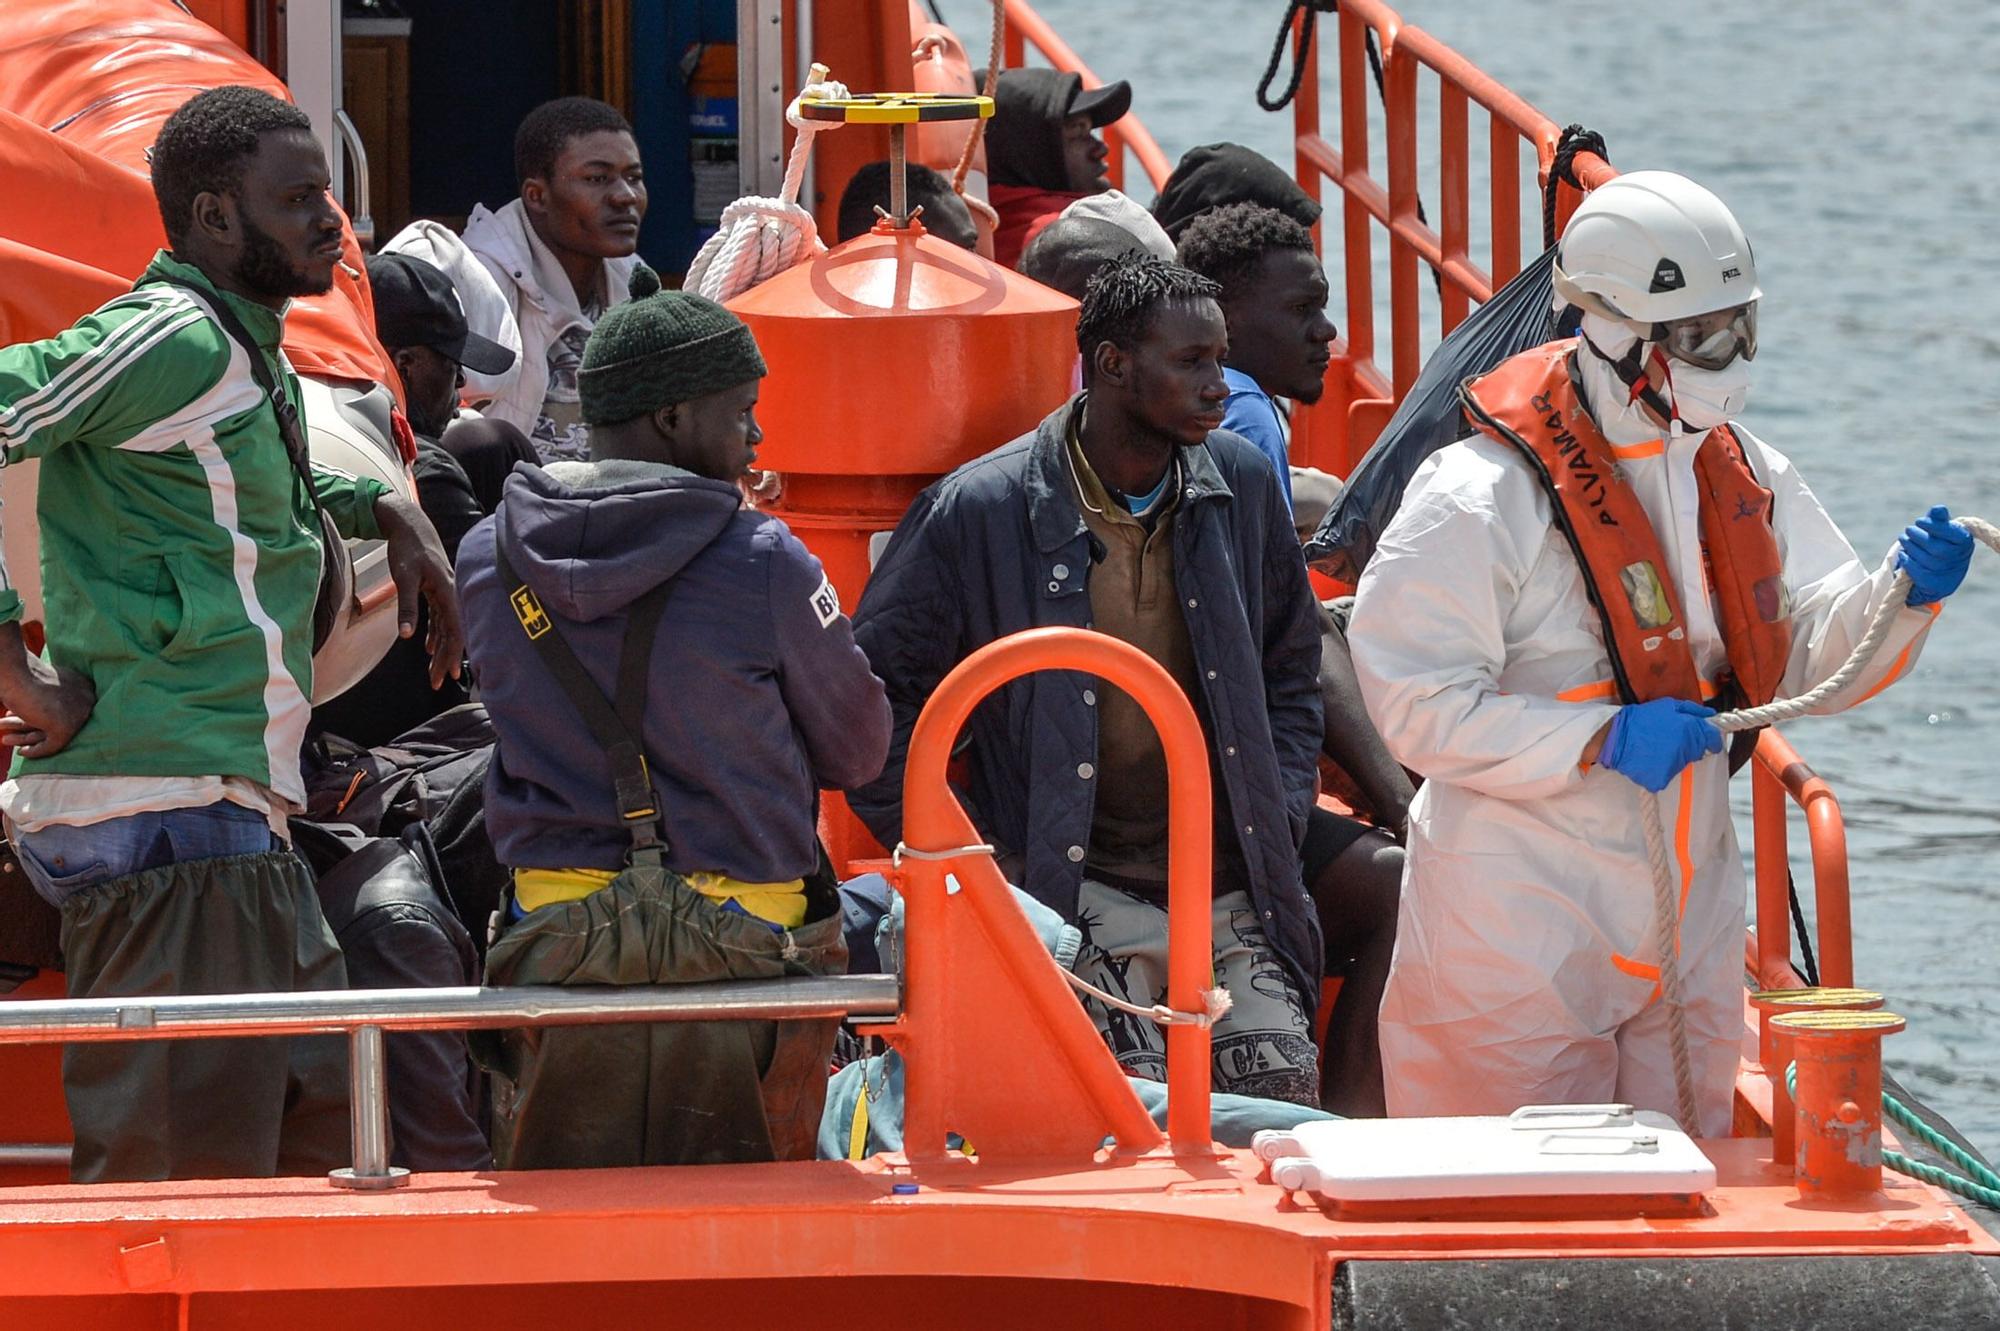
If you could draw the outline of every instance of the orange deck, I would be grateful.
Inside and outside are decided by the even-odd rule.
[[[954,1305],[992,1325],[1000,1309],[1091,1309],[1092,1325],[1158,1325],[1159,1314],[1202,1315],[1204,1325],[1326,1327],[1333,1266],[1344,1257],[1482,1257],[1963,1252],[2000,1255],[2000,1245],[1924,1186],[1892,1180],[1885,1205],[1812,1209],[1769,1164],[1767,1140],[1705,1142],[1721,1181],[1701,1217],[1574,1220],[1350,1222],[1324,1214],[1259,1181],[1257,1160],[1243,1152],[1188,1170],[1167,1160],[1048,1173],[972,1166],[917,1169],[892,1161],[422,1178],[393,1195],[354,1196],[315,1180],[14,1189],[0,1194],[0,1289],[32,1270],[39,1299],[0,1298],[0,1325],[25,1326],[36,1310],[103,1326],[271,1327],[434,1326],[445,1309],[460,1323],[494,1329],[568,1322],[606,1326],[646,1308],[715,1326],[769,1326],[814,1307],[882,1327],[950,1325]],[[921,1192],[892,1196],[891,1185],[917,1179]]]

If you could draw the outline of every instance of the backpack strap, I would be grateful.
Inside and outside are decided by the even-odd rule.
[[[503,549],[503,532],[495,531],[495,560],[517,621],[547,669],[575,705],[595,741],[605,753],[611,769],[618,812],[631,840],[627,863],[659,867],[670,850],[654,794],[641,736],[652,647],[672,582],[660,583],[631,604],[621,648],[615,701],[593,679],[533,591],[518,574]]]
[[[320,501],[311,471],[310,454],[300,413],[267,363],[261,348],[225,300],[189,283],[169,278],[161,282],[186,292],[245,352],[253,378],[272,405],[282,441],[297,478],[311,502],[319,524],[323,560],[320,593],[314,612],[314,651],[323,646],[336,621],[339,607],[331,601],[335,551],[344,549],[338,531]]]

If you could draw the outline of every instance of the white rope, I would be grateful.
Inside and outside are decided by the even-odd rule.
[[[840,122],[807,120],[799,111],[799,99],[809,96],[845,100],[850,94],[845,85],[833,80],[810,81],[787,108],[786,120],[797,131],[779,199],[745,195],[724,209],[716,234],[705,243],[687,272],[684,288],[721,303],[827,250],[810,211],[796,203],[814,135],[839,126]]]
[[[1907,598],[1910,582],[1907,572],[1897,570],[1888,593],[1845,663],[1822,683],[1795,698],[1779,700],[1760,706],[1719,714],[1712,720],[1719,730],[1729,733],[1775,724],[1800,717],[1851,687],[1870,665]],[[1961,517],[1952,519],[1985,546],[2000,553],[2000,528],[1979,517]]]
[[[989,58],[981,93],[991,99],[995,94],[1003,57],[1005,32],[1005,0],[992,0],[993,21],[990,39]],[[966,194],[965,183],[973,157],[983,138],[987,126],[984,118],[975,122],[952,173],[951,182],[953,190],[970,205],[974,198]],[[997,212],[992,216],[997,227]]]
[[[1655,931],[1659,938],[1659,982],[1668,1020],[1669,1043],[1682,1126],[1698,1133],[1700,1125],[1686,1030],[1685,1010],[1678,966],[1680,911],[1674,871],[1668,860],[1658,797],[1646,793],[1642,799],[1642,816],[1654,885]],[[1906,571],[1896,570],[1885,597],[1846,660],[1828,679],[1794,698],[1718,714],[1711,722],[1726,735],[1799,718],[1850,688],[1872,664],[1906,600],[1911,583]],[[2000,553],[2000,528],[1976,516],[1953,519],[1987,547]]]
[[[1231,1010],[1233,999],[1228,990],[1220,987],[1200,991],[1205,1009],[1198,1013],[1180,1011],[1163,1004],[1140,1006],[1117,997],[1064,970],[1063,975],[1073,987],[1111,1007],[1154,1022],[1162,1026],[1189,1025],[1211,1027]],[[929,862],[949,861],[972,855],[993,856],[996,847],[987,843],[976,843],[945,850],[919,850],[899,841],[892,851],[892,864],[899,866],[905,859]]]
[[[1179,1011],[1164,1004],[1141,1006],[1119,998],[1065,970],[1062,975],[1078,991],[1096,999],[1110,1007],[1144,1019],[1148,1019],[1163,1027],[1180,1026],[1196,1026],[1212,1029],[1233,1007],[1233,997],[1226,988],[1217,987],[1200,991],[1205,1009],[1199,1013]]]
[[[899,867],[904,859],[931,862],[951,861],[969,855],[982,855],[990,857],[995,853],[995,847],[988,843],[976,843],[941,851],[919,850],[899,841],[898,845],[892,850],[892,865]]]
[[[1654,885],[1655,933],[1658,939],[1658,980],[1668,1020],[1669,1045],[1681,1124],[1689,1133],[1700,1133],[1697,1097],[1687,1039],[1684,1001],[1678,964],[1680,912],[1674,873],[1668,860],[1658,796],[1642,791],[1642,818]]]

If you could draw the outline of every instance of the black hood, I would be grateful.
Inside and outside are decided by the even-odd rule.
[[[1204,211],[1234,203],[1251,203],[1281,211],[1308,228],[1318,221],[1322,208],[1279,166],[1255,151],[1236,143],[1220,143],[1190,148],[1175,168],[1153,204],[1154,217],[1176,242],[1190,221]]]
[[[995,114],[988,124],[985,136],[989,180],[994,184],[1058,191],[1073,189],[1068,179],[1063,148],[1063,122],[1072,114],[1087,114],[1096,129],[1120,119],[1130,109],[1131,87],[1121,80],[1084,92],[1080,75],[1036,68],[1004,70],[995,91]]]

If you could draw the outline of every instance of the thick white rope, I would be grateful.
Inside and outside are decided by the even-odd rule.
[[[1685,1006],[1678,963],[1680,911],[1675,875],[1668,859],[1658,796],[1642,791],[1642,819],[1654,885],[1655,931],[1658,943],[1658,980],[1667,1018],[1669,1044],[1680,1122],[1691,1135],[1700,1133],[1698,1103],[1686,1031]]]
[[[1898,570],[1890,590],[1846,661],[1825,681],[1797,697],[1717,715],[1712,721],[1724,734],[1775,724],[1800,717],[1851,687],[1870,664],[1887,635],[1899,610],[1904,606],[1910,585],[1907,573]],[[1961,517],[1952,519],[1985,546],[2000,553],[2000,528],[1979,517]]]
[[[832,80],[810,81],[787,108],[786,120],[797,131],[779,199],[745,195],[725,207],[717,232],[706,241],[687,272],[684,289],[721,303],[826,250],[811,211],[796,203],[814,135],[839,126],[839,122],[807,120],[799,111],[799,99],[809,96],[845,100],[850,94],[845,85]]]
[[[1699,1131],[1696,1094],[1687,1040],[1685,1014],[1678,963],[1680,910],[1675,874],[1667,856],[1659,797],[1647,793],[1642,799],[1642,819],[1654,883],[1655,931],[1659,940],[1659,984],[1667,1015],[1670,1050],[1682,1125],[1692,1131]],[[1898,569],[1883,600],[1847,659],[1824,681],[1794,698],[1718,714],[1711,722],[1726,735],[1799,718],[1853,686],[1876,657],[1899,611],[1904,607],[1911,584],[1907,573]],[[2000,528],[1976,516],[1954,518],[1972,537],[2000,553]]]

